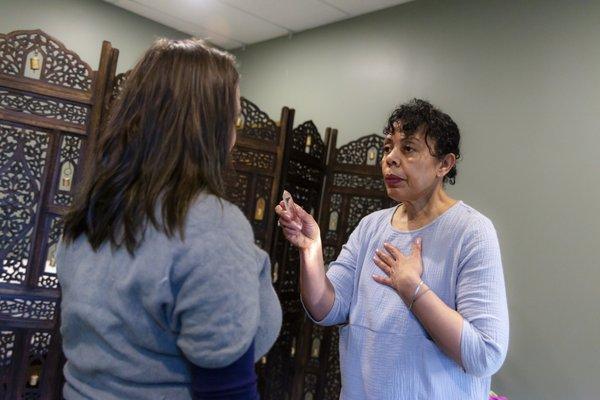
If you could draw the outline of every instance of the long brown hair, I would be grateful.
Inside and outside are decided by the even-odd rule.
[[[91,162],[73,207],[64,218],[64,240],[68,244],[84,233],[95,251],[108,239],[116,248],[125,245],[129,253],[133,254],[143,237],[148,221],[170,237],[178,230],[183,240],[185,220],[191,202],[204,190],[222,197],[224,170],[228,157],[238,106],[238,74],[233,56],[210,46],[198,39],[175,40],[159,39],[147,51],[128,76],[122,92],[114,104],[99,140],[92,145]],[[157,217],[157,205],[161,209]]]

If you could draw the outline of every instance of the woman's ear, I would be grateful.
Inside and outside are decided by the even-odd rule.
[[[437,174],[438,177],[442,178],[447,175],[454,166],[455,166],[456,162],[456,155],[452,153],[449,153],[444,156],[441,160],[438,167]]]

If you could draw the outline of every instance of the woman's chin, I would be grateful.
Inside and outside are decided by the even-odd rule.
[[[395,201],[400,203],[404,201],[406,197],[402,190],[398,188],[394,187],[390,187],[386,186],[386,190],[388,197]]]

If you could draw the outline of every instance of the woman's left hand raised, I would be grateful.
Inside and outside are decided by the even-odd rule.
[[[423,271],[423,265],[421,255],[422,246],[421,242],[421,238],[417,238],[412,244],[411,253],[405,256],[399,249],[388,243],[384,244],[385,251],[377,249],[373,259],[375,263],[387,276],[383,276],[373,275],[373,279],[377,282],[388,286],[394,289],[401,297],[406,302],[410,302],[416,287],[420,282]]]

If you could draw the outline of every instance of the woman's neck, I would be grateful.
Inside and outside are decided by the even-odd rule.
[[[440,187],[428,195],[415,200],[407,200],[403,201],[396,211],[392,219],[392,227],[403,230],[411,230],[418,229],[430,223],[454,205],[457,201],[453,199]]]

